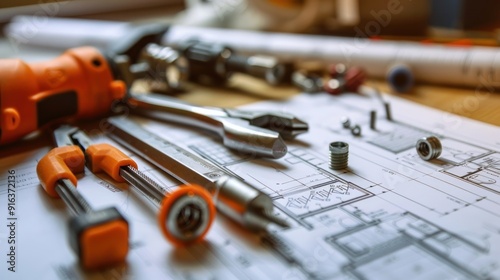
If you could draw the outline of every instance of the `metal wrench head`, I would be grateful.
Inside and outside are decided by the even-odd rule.
[[[175,122],[197,127],[214,132],[221,137],[225,146],[237,151],[249,154],[274,158],[281,158],[286,154],[287,150],[286,145],[279,133],[275,131],[262,127],[256,126],[251,124],[248,119],[240,118],[236,113],[232,116],[222,108],[214,107],[202,107],[193,105],[174,99],[154,94],[148,94],[146,95],[135,95],[128,100],[128,103],[134,113],[156,119]]]
[[[226,113],[231,117],[243,119],[248,121],[250,125],[277,132],[285,139],[292,139],[298,135],[308,131],[308,124],[302,121],[291,114],[281,112],[261,111],[249,111],[233,109],[226,109]]]
[[[224,145],[235,150],[245,153],[260,156],[270,157],[275,159],[283,157],[287,152],[287,147],[285,143],[278,132],[273,131],[263,128],[251,125],[246,120],[223,117],[214,117],[222,126],[221,134]]]

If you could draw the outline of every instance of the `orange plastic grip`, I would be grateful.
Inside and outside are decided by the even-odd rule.
[[[128,252],[128,226],[126,222],[122,220],[111,221],[85,230],[80,237],[81,254],[80,259],[84,268],[91,269],[97,269],[124,262]]]
[[[70,49],[58,57],[49,61],[30,64],[18,59],[0,59],[0,145],[12,142],[34,131],[51,123],[71,119],[81,119],[96,118],[107,114],[116,100],[123,98],[126,92],[126,86],[123,81],[114,79],[107,60],[98,49],[91,47],[81,47]]]
[[[57,147],[53,149],[42,158],[38,163],[36,168],[38,177],[42,186],[51,197],[59,197],[55,189],[58,180],[65,179],[69,179],[75,187],[77,184],[77,180],[74,174],[84,172],[85,160],[84,154],[78,146],[65,146],[63,147]]]
[[[95,173],[103,171],[111,177],[118,182],[122,182],[126,181],[120,176],[120,167],[125,166],[131,166],[137,169],[137,163],[118,149],[106,143],[96,144],[92,145],[86,150],[88,165],[92,172]]]
[[[211,196],[209,192],[205,189],[198,185],[192,184],[190,185],[183,185],[174,191],[166,195],[163,200],[158,214],[157,221],[162,232],[166,239],[172,243],[177,246],[184,246],[192,244],[203,240],[211,226],[215,217],[216,209]],[[208,217],[208,225],[206,228],[198,237],[188,241],[182,240],[173,235],[169,229],[166,225],[166,221],[169,214],[170,210],[177,200],[184,196],[197,196],[204,200],[207,204],[209,210]]]

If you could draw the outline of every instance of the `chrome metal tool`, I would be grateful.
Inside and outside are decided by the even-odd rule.
[[[197,127],[214,132],[221,137],[225,146],[245,153],[274,158],[282,158],[287,152],[287,147],[282,138],[289,139],[308,131],[308,125],[291,114],[265,111],[248,111],[236,109],[228,109],[216,107],[202,107],[183,102],[177,99],[151,93],[152,94],[131,94],[127,102],[133,113],[156,119],[171,121]]]
[[[212,194],[217,209],[221,212],[249,229],[257,231],[265,230],[270,223],[276,224],[282,227],[287,227],[288,223],[273,215],[273,203],[270,197],[252,186],[228,174],[218,167],[153,133],[146,130],[135,122],[124,117],[118,116],[108,119],[108,132],[110,137],[157,166],[182,182],[203,186]]]

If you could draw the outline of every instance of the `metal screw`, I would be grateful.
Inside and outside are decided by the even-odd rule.
[[[416,144],[416,146],[417,154],[424,160],[428,161],[435,158],[439,157],[442,151],[442,146],[440,141],[437,137],[433,136],[428,136],[430,137],[424,137],[418,140]]]
[[[384,107],[386,116],[386,118],[388,121],[392,121],[391,107],[389,102],[385,102],[383,103]]]
[[[334,170],[338,170],[347,168],[348,162],[348,147],[349,147],[348,143],[337,141],[338,142],[334,142],[330,143],[329,147],[330,153],[330,168]]]
[[[377,116],[377,112],[375,110],[371,110],[370,113],[370,129],[375,130],[376,130],[376,124]]]

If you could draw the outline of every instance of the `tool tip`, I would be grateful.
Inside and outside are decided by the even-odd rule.
[[[268,222],[279,226],[284,229],[290,228],[290,227],[289,223],[285,220],[274,215],[268,211],[262,211],[262,215]]]
[[[288,148],[287,150],[287,146],[283,139],[280,137],[278,137],[276,141],[275,141],[273,145],[272,150],[273,157],[277,159],[282,157],[286,155]]]
[[[300,134],[307,132],[309,128],[308,123],[305,122],[295,117],[294,117],[292,121],[292,125],[294,133],[294,136]]]
[[[295,117],[289,119],[289,124],[280,131],[279,132],[282,137],[286,139],[292,139],[296,137],[298,135],[308,132],[309,128],[308,124],[305,122]]]

